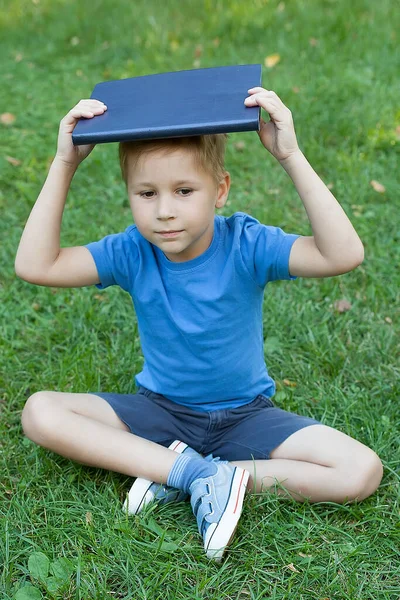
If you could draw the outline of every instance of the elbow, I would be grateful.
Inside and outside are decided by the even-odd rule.
[[[363,263],[364,259],[364,248],[362,244],[361,246],[355,249],[346,252],[346,256],[342,258],[342,260],[331,263],[329,270],[329,276],[335,276],[344,274],[349,272],[355,269]]]
[[[19,278],[24,279],[24,267],[23,263],[25,262],[20,255],[18,251],[17,253],[14,260],[14,267],[15,273]]]
[[[30,277],[17,270],[15,270],[15,273],[17,277],[23,281],[30,283],[34,283],[30,280]]]
[[[354,256],[355,264],[354,268],[355,268],[361,265],[364,261],[365,255],[364,251],[364,247],[362,243],[360,242],[359,248],[354,252]]]
[[[34,281],[34,278],[30,276],[28,272],[23,270],[19,264],[18,266],[15,262],[14,267],[16,276],[20,279],[26,282],[31,283],[36,283],[36,281]]]
[[[24,272],[24,270],[20,262],[17,261],[17,258],[14,263],[14,268],[16,276],[21,279],[26,281],[26,272]]]
[[[349,272],[355,269],[361,265],[363,263],[364,259],[364,247],[361,243],[358,248],[355,249],[351,252],[349,252],[349,262],[348,262],[346,270],[342,272]]]
[[[14,267],[15,273],[20,279],[24,279],[22,272],[19,265],[18,265],[16,261],[15,260]]]

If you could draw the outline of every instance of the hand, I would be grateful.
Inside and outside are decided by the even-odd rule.
[[[268,91],[261,87],[255,87],[248,90],[249,96],[244,100],[245,105],[249,107],[259,105],[269,114],[271,121],[265,122],[261,117],[260,122],[260,131],[257,132],[262,143],[265,147],[277,160],[282,161],[299,151],[291,112],[283,103],[274,91]]]
[[[66,164],[75,168],[87,157],[94,148],[95,144],[89,145],[82,145],[74,146],[72,140],[72,133],[78,121],[81,117],[92,118],[96,115],[103,114],[107,108],[102,102],[94,99],[82,99],[76,106],[69,111],[65,117],[61,120],[59,129],[58,142],[56,157]]]

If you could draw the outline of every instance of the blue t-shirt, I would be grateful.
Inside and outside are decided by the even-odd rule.
[[[262,309],[264,288],[269,281],[297,278],[290,275],[288,266],[291,247],[299,235],[287,234],[277,227],[262,225],[256,219],[242,212],[236,212],[230,218],[215,214],[213,239],[207,250],[199,256],[186,262],[171,262],[160,249],[146,240],[133,224],[123,232],[109,235],[98,241],[86,245],[94,258],[101,283],[95,286],[101,289],[117,284],[131,295],[136,312],[141,345],[144,358],[143,370],[135,376],[136,383],[164,396],[172,401],[199,411],[210,411],[223,408],[234,408],[250,402],[260,393],[270,398],[275,392],[275,384],[268,373],[264,358]]]

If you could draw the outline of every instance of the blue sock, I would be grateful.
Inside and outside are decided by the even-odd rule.
[[[204,458],[198,458],[184,454],[180,454],[175,461],[169,474],[167,480],[167,485],[175,488],[184,490],[185,492],[189,493],[189,487],[194,480],[211,476],[217,472],[217,466],[215,463],[206,461]]]

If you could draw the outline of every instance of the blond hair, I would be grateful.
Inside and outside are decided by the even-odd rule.
[[[129,157],[129,168],[135,168],[141,156],[159,150],[163,150],[167,151],[179,149],[184,149],[192,154],[196,168],[201,169],[210,174],[214,180],[217,186],[225,174],[224,160],[225,150],[228,134],[212,134],[205,135],[160,139],[141,140],[124,142],[119,142],[119,158],[122,176],[126,186],[128,183],[128,155]]]

